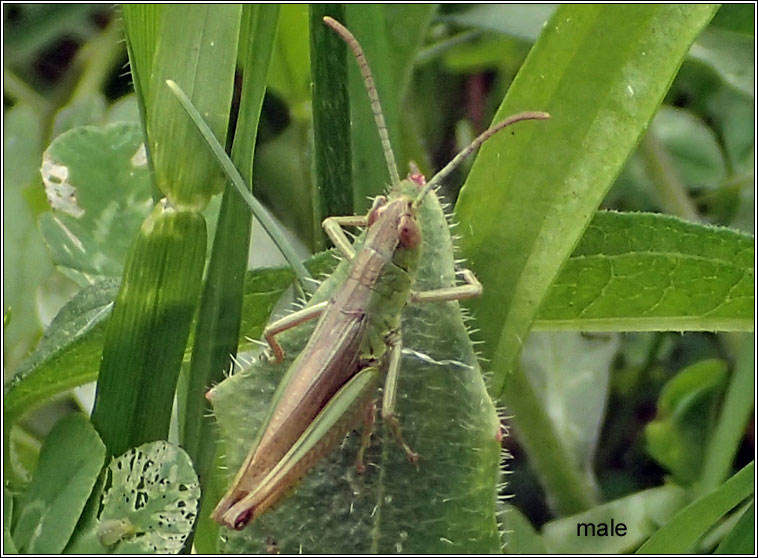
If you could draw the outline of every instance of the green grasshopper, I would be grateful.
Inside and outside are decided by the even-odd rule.
[[[379,196],[366,216],[329,217],[322,222],[326,233],[349,263],[347,275],[327,298],[270,324],[263,333],[277,363],[283,361],[285,354],[277,339],[278,334],[312,319],[320,318],[306,345],[289,368],[277,391],[256,445],[252,448],[229,489],[213,511],[212,517],[221,524],[238,530],[271,507],[322,457],[328,453],[364,415],[369,425],[373,422],[375,395],[386,367],[381,415],[412,463],[419,458],[404,438],[395,411],[397,384],[402,351],[401,317],[406,304],[457,300],[480,295],[482,287],[470,270],[459,271],[465,284],[419,292],[414,290],[415,276],[421,259],[422,231],[418,218],[419,209],[425,198],[466,157],[499,130],[521,120],[549,118],[546,113],[534,112],[520,113],[500,122],[480,135],[427,183],[417,172],[400,181],[375,86],[360,45],[348,30],[330,17],[323,21],[338,33],[354,51],[368,92],[392,182],[389,197]],[[347,226],[367,227],[365,239],[357,252],[342,230]],[[363,468],[363,454],[369,443],[370,428],[366,428],[357,458],[358,470]]]

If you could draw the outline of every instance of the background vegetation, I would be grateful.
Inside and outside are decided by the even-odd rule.
[[[5,5],[4,10],[4,371],[5,549],[40,552],[184,550],[195,515],[201,518],[194,541],[199,551],[215,552],[217,529],[204,519],[228,479],[219,468],[204,387],[221,379],[231,354],[249,349],[293,275],[288,269],[258,270],[278,257],[220,172],[216,161],[174,97],[160,88],[168,77],[185,89],[254,191],[288,231],[302,258],[325,247],[318,223],[326,215],[360,213],[388,181],[362,83],[343,47],[319,22],[324,9],[346,23],[363,44],[376,79],[399,164],[415,160],[429,176],[493,120],[520,110],[547,110],[554,118],[497,136],[442,191],[455,206],[461,250],[485,285],[485,297],[471,304],[492,398],[513,417],[508,453],[507,552],[746,552],[753,550],[754,234],[754,6],[469,6],[308,7],[131,7],[116,13],[100,5]],[[183,475],[172,495],[175,533],[149,522],[149,505],[140,518],[118,507],[147,469],[123,474],[117,463],[177,463]],[[575,536],[577,521],[606,522],[612,517],[627,524],[630,535],[600,539]],[[182,32],[170,25],[172,9],[184,9]],[[129,310],[108,319],[112,302]],[[99,381],[96,404],[89,382]],[[595,212],[597,208],[650,214]],[[174,209],[158,204],[165,195]]]

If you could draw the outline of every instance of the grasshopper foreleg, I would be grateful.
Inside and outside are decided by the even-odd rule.
[[[482,291],[482,286],[471,270],[467,269],[458,270],[456,274],[460,274],[465,282],[465,284],[452,287],[443,288],[420,292],[415,292],[411,294],[411,302],[428,302],[458,300],[477,297],[481,295]]]
[[[390,354],[387,375],[384,387],[382,406],[382,418],[388,425],[392,431],[398,442],[404,450],[409,460],[413,463],[417,463],[419,457],[417,453],[413,451],[403,436],[399,422],[395,414],[397,386],[402,354],[402,342],[399,330],[388,342],[390,345]]]
[[[388,202],[386,196],[377,196],[369,213],[364,216],[336,216],[328,217],[322,222],[322,226],[330,239],[340,252],[346,257],[348,261],[352,261],[355,256],[355,252],[349,240],[344,233],[343,227],[364,227],[369,226],[376,217],[380,208]]]
[[[364,227],[368,224],[367,216],[334,216],[325,218],[321,225],[330,239],[340,252],[351,262],[355,256],[355,252],[349,240],[344,233],[343,228],[348,226],[359,227]]]
[[[276,341],[275,336],[282,332],[315,318],[319,317],[327,306],[329,301],[323,301],[319,303],[302,309],[292,313],[268,325],[264,330],[264,337],[273,351],[274,361],[278,363],[283,361],[284,357],[284,352],[280,344]]]

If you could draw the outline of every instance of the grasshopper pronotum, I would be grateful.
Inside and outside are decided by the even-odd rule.
[[[404,439],[395,412],[396,387],[402,350],[401,321],[402,311],[408,302],[420,303],[455,300],[476,296],[481,292],[481,286],[469,270],[460,271],[465,284],[421,292],[414,291],[414,280],[421,256],[422,231],[418,221],[418,210],[426,195],[446,177],[460,162],[496,132],[520,120],[549,118],[545,112],[520,113],[500,122],[480,135],[427,183],[417,174],[400,181],[373,79],[360,46],[348,30],[330,17],[323,20],[346,41],[355,54],[367,88],[392,182],[389,198],[380,195],[366,216],[331,217],[324,220],[324,230],[350,264],[347,276],[328,298],[276,321],[266,328],[264,335],[277,362],[285,356],[276,338],[279,333],[315,318],[320,318],[308,342],[291,366],[277,391],[257,445],[249,453],[232,484],[213,512],[216,521],[231,528],[240,529],[275,504],[301,476],[336,445],[349,429],[370,409],[385,366],[386,372],[381,413],[411,462],[419,458]],[[344,226],[367,226],[366,239],[356,252],[343,231]],[[358,468],[370,437],[365,435],[358,457]]]

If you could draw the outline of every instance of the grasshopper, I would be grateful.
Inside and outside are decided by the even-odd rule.
[[[395,412],[396,390],[402,351],[401,316],[406,304],[458,300],[480,295],[482,288],[471,270],[460,270],[463,284],[421,292],[414,291],[415,276],[419,265],[423,240],[417,213],[425,197],[465,158],[495,133],[509,125],[522,120],[548,118],[547,113],[535,112],[520,113],[500,122],[480,135],[427,183],[419,173],[413,173],[405,180],[400,180],[373,79],[360,46],[354,36],[338,22],[327,16],[323,21],[342,37],[354,52],[367,89],[392,183],[389,197],[379,196],[366,216],[328,217],[322,225],[337,249],[350,264],[348,274],[327,299],[302,309],[272,323],[263,332],[277,363],[285,357],[276,335],[318,317],[318,322],[306,345],[289,368],[277,391],[257,443],[248,454],[229,489],[211,515],[219,523],[233,529],[241,529],[272,506],[322,457],[330,451],[364,415],[368,424],[372,424],[375,407],[373,401],[381,379],[385,375],[381,414],[410,461],[416,463],[419,458],[404,438]],[[367,227],[363,245],[356,251],[342,228],[349,226]],[[357,458],[357,469],[362,470],[363,454],[370,441],[370,428],[366,428]]]

